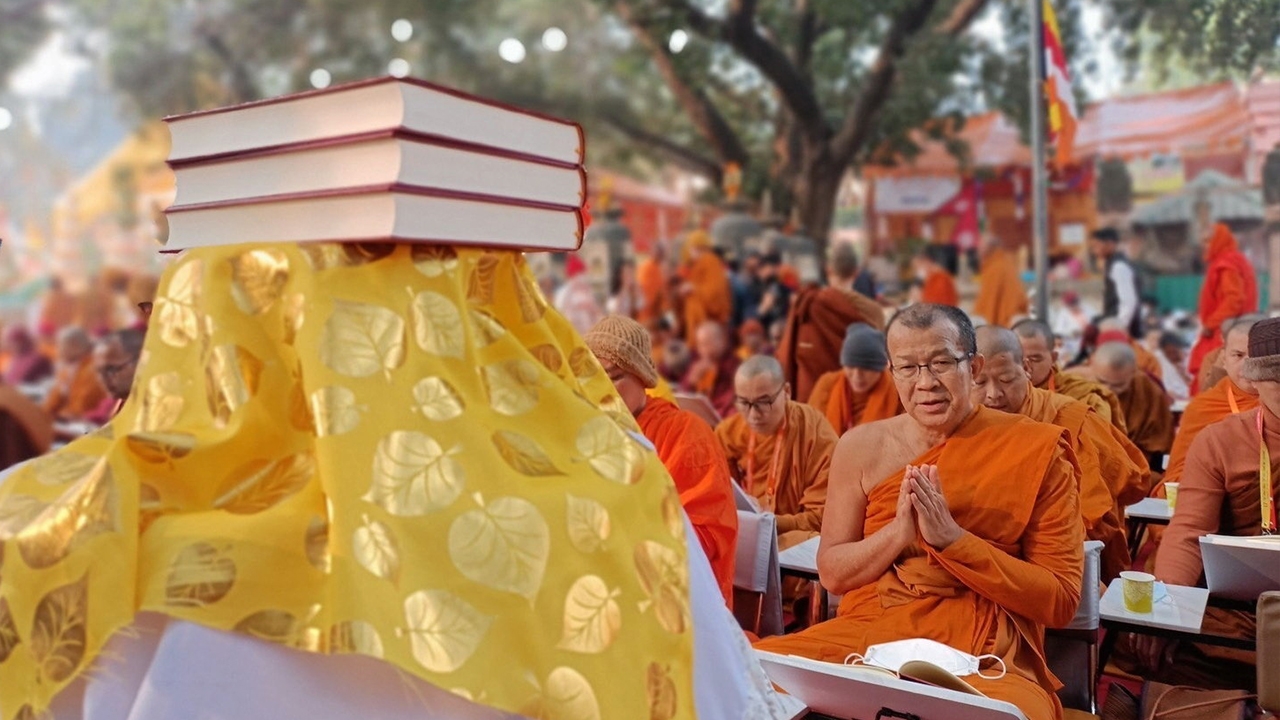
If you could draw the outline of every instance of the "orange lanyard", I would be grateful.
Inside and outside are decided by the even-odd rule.
[[[765,485],[765,509],[771,512],[775,507],[776,492],[781,472],[780,461],[781,451],[784,443],[783,438],[786,428],[785,418],[774,438],[774,448]],[[743,483],[745,489],[751,494],[755,495],[752,485],[755,479],[755,453],[757,438],[755,433],[751,432],[749,438],[747,456],[746,476]]]
[[[1228,401],[1233,415],[1234,414],[1239,414],[1240,409],[1232,389],[1229,385],[1227,389],[1228,397]]]
[[[1263,429],[1264,425],[1263,416],[1264,409],[1261,407],[1257,409],[1256,424],[1260,439],[1259,480],[1261,501],[1260,505],[1262,529],[1263,534],[1269,535],[1275,532],[1277,523],[1276,512],[1273,502],[1272,491],[1271,463]]]

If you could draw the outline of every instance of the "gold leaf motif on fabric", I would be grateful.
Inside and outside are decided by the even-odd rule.
[[[394,252],[396,245],[392,243],[303,243],[300,248],[314,270],[321,271],[337,268],[345,268],[356,267],[376,261],[388,256]]]
[[[473,332],[481,347],[487,347],[502,338],[506,333],[506,329],[490,314],[481,310],[469,309],[469,315]]]
[[[317,516],[311,519],[306,530],[304,544],[306,555],[310,564],[318,570],[326,574],[331,571],[331,553],[329,545],[329,522],[324,518]]]
[[[516,432],[500,430],[493,434],[492,440],[500,456],[515,470],[524,475],[534,477],[559,476],[564,475],[555,465],[543,449],[535,440]]]
[[[245,405],[257,392],[264,365],[262,361],[241,346],[227,344],[213,348],[206,366],[206,379],[207,397],[210,413],[218,426],[224,426],[235,412]]]
[[[300,432],[316,434],[316,427],[311,418],[311,402],[307,397],[307,391],[302,382],[302,372],[300,368],[294,371],[289,387],[289,426]]]
[[[14,720],[56,720],[50,711],[46,710],[38,712],[33,709],[31,705],[23,705],[15,716]]]
[[[56,588],[44,596],[36,606],[30,638],[30,648],[37,664],[37,682],[42,678],[48,682],[59,683],[71,677],[84,660],[86,648],[87,603],[87,574],[78,581]]]
[[[408,431],[398,431],[390,434],[379,443],[374,457],[372,486],[363,499],[379,506],[391,514],[399,516],[417,516],[446,508],[458,498],[465,486],[465,475],[462,465],[456,458],[462,450],[457,446],[446,450],[434,439],[420,433]]]
[[[232,285],[231,292],[234,301],[241,311],[249,315],[257,315],[269,309],[281,296],[289,277],[290,268],[287,256],[281,251],[261,249],[244,253],[230,260]]]
[[[314,458],[310,453],[301,453],[289,457],[273,460],[255,460],[241,466],[225,479],[212,506],[234,514],[252,514],[262,512],[276,505],[300,491],[314,477],[316,466]]]
[[[360,424],[362,411],[367,410],[367,406],[358,405],[355,393],[346,387],[338,386],[328,386],[313,391],[310,396],[310,404],[316,435],[320,437],[339,435],[355,430]]]
[[[510,360],[482,367],[481,372],[491,408],[501,414],[508,416],[517,416],[533,410],[538,404],[540,396],[540,368],[535,364],[526,360]]]
[[[0,597],[0,665],[6,661],[21,641],[9,607],[7,599]]]
[[[512,264],[512,283],[516,290],[517,300],[521,313],[522,320],[526,323],[533,323],[538,321],[546,314],[547,304],[540,290],[534,283],[527,274],[521,271],[518,266]]]
[[[592,654],[604,652],[616,638],[621,628],[621,611],[615,599],[621,594],[619,590],[610,590],[602,578],[592,575],[585,575],[573,583],[565,599],[562,637],[557,647],[579,653]]]
[[[665,526],[674,539],[683,541],[685,536],[684,530],[683,509],[679,496],[674,487],[670,487],[664,496],[662,502],[662,513]]]
[[[236,580],[237,570],[233,559],[208,543],[198,542],[186,547],[177,554],[171,563],[166,580],[165,599],[167,605],[183,607],[201,607],[218,602],[230,592]]]
[[[677,715],[677,692],[675,684],[669,673],[669,669],[655,662],[650,662],[647,671],[646,686],[650,720],[671,720]]]
[[[140,409],[135,421],[135,430],[141,432],[164,432],[176,426],[184,408],[185,401],[182,395],[182,378],[175,370],[150,377],[143,389],[140,401]]]
[[[274,609],[270,609],[256,612],[244,618],[234,626],[233,631],[266,641],[283,645],[294,645],[299,638],[300,623],[294,615],[286,611]]]
[[[443,590],[424,590],[413,593],[404,602],[405,618],[413,656],[428,671],[436,673],[451,673],[460,668],[475,652],[494,619],[483,614],[460,597]]]
[[[589,682],[579,673],[571,668],[562,666],[553,669],[537,696],[520,713],[533,720],[600,720],[601,716],[598,700]]]
[[[420,348],[427,352],[443,357],[462,358],[464,354],[465,338],[460,310],[452,300],[439,293],[425,290],[414,297],[411,307],[413,317],[416,342]]]
[[[489,253],[485,253],[479,257],[473,268],[468,282],[467,295],[469,302],[482,305],[488,305],[493,304],[496,276],[500,262],[497,256]]]
[[[60,498],[45,509],[15,536],[17,547],[27,565],[34,569],[45,569],[53,566],[94,537],[119,530],[119,500],[113,476],[108,461],[104,457],[94,468],[92,472],[70,487]]]
[[[196,437],[186,433],[130,433],[126,439],[126,445],[130,451],[146,462],[157,464],[170,464],[190,454],[195,449]]]
[[[161,340],[172,347],[184,348],[201,338],[205,326],[199,315],[197,308],[201,301],[204,265],[200,259],[191,259],[181,264],[173,271],[168,285],[155,302],[153,327],[158,327]]]
[[[389,309],[376,305],[335,299],[333,311],[325,324],[320,343],[320,358],[325,365],[338,374],[356,378],[367,377],[381,372],[389,379],[392,371],[401,366],[405,358],[405,322],[399,315]]]
[[[564,359],[559,349],[551,344],[541,344],[530,349],[531,355],[552,373],[558,373],[564,364]]]
[[[139,483],[139,533],[144,533],[156,519],[164,513],[163,504],[158,490],[150,484]]]
[[[670,548],[651,540],[644,540],[637,545],[634,552],[634,561],[638,577],[655,611],[658,622],[667,631],[674,634],[682,634],[689,625],[688,588],[688,570],[678,553]],[[641,606],[644,611],[648,606]]]
[[[440,377],[430,377],[420,380],[415,386],[413,392],[416,410],[428,419],[439,422],[455,419],[463,413],[465,405],[461,396],[448,381]]]
[[[483,585],[533,599],[541,587],[550,551],[550,534],[546,523],[535,505],[521,498],[501,496],[486,505],[478,494],[475,499],[482,507],[464,513],[454,520],[450,527],[448,543],[450,557],[454,565],[465,577]]]
[[[285,344],[292,346],[296,341],[297,335],[300,331],[305,321],[305,313],[306,297],[300,293],[295,293],[287,298],[284,303],[282,315],[284,329],[282,339]]]
[[[600,370],[600,365],[589,349],[583,346],[573,348],[569,356],[569,363],[571,371],[578,379],[585,380],[595,376]]]
[[[82,479],[88,474],[101,462],[106,461],[101,457],[66,450],[50,454],[33,463],[36,480],[41,484],[47,486],[58,486]]]
[[[15,494],[4,499],[0,504],[0,542],[7,540],[26,527],[38,517],[49,507],[49,503],[44,502],[33,496],[19,494]]]
[[[453,246],[416,243],[411,246],[411,259],[417,270],[427,277],[433,278],[452,273],[456,269],[458,262],[458,256]]]
[[[399,547],[394,535],[388,526],[376,520],[372,520],[366,515],[362,515],[362,526],[354,531],[352,541],[354,555],[358,563],[375,576],[390,581],[398,584],[401,565]]]
[[[603,547],[611,532],[611,521],[607,509],[600,503],[592,499],[567,495],[567,531],[571,542],[575,548],[584,553],[593,553]]]
[[[329,631],[329,644],[330,652],[334,654],[360,654],[378,658],[384,658],[384,648],[382,640],[376,628],[370,623],[359,620],[338,623],[332,626]]]
[[[633,484],[639,481],[643,473],[644,457],[640,449],[613,420],[605,416],[597,416],[584,424],[577,434],[576,443],[577,450],[599,476],[611,481],[626,484]]]

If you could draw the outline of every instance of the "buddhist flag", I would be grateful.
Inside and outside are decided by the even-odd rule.
[[[1055,164],[1062,167],[1071,161],[1074,140],[1079,115],[1077,111],[1059,28],[1050,0],[1042,0],[1042,39],[1044,50],[1045,91],[1048,110],[1047,114],[1049,140],[1056,145]]]

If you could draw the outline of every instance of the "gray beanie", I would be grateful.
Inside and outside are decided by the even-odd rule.
[[[885,335],[864,323],[856,323],[849,326],[844,339],[840,357],[842,367],[866,369],[881,372],[888,366]]]

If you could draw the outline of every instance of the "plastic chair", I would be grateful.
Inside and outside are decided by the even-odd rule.
[[[776,521],[773,513],[758,513],[738,510],[738,536],[734,582],[735,592],[734,613],[741,626],[761,637],[783,633],[782,610],[782,591],[776,532]],[[742,595],[750,598],[753,602],[740,602]]]
[[[1065,685],[1058,695],[1066,707],[1092,712],[1096,711],[1096,691],[1098,675],[1098,636],[1100,624],[1100,574],[1102,541],[1085,541],[1084,546],[1084,569],[1081,588],[1081,600],[1075,617],[1063,628],[1046,628],[1046,655],[1050,669]],[[1086,670],[1082,678],[1080,670],[1082,663]]]

